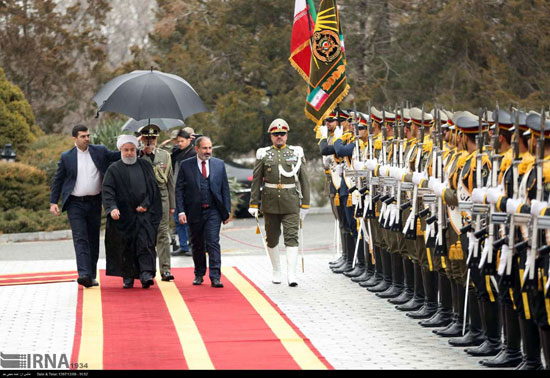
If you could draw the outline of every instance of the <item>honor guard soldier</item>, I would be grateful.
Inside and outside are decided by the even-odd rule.
[[[287,273],[288,284],[292,287],[297,285],[296,273],[299,249],[299,230],[310,206],[310,188],[303,149],[298,146],[290,146],[286,144],[290,128],[285,120],[277,118],[270,125],[268,130],[273,146],[257,149],[252,183],[249,213],[256,218],[260,209],[264,214],[267,248],[273,269],[272,283],[281,283],[281,268],[278,244],[282,225],[284,242],[286,249]],[[262,191],[259,190],[263,181],[264,185]]]
[[[174,278],[170,271],[171,266],[170,259],[170,246],[171,246],[169,222],[175,211],[175,197],[173,175],[170,153],[162,149],[156,147],[158,137],[161,129],[156,125],[151,124],[138,129],[138,133],[142,146],[139,152],[140,158],[148,161],[152,164],[156,180],[160,191],[162,202],[162,219],[159,225],[156,247],[159,261],[159,269],[161,273],[161,279],[164,281],[172,281]]]

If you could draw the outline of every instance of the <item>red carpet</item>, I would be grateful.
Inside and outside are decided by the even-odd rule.
[[[142,290],[140,282],[136,280],[134,289],[122,289],[122,279],[118,277],[108,277],[100,271],[100,288],[84,289],[79,286],[76,326],[72,362],[96,361],[84,367],[94,369],[224,369],[249,369],[253,370],[284,369],[333,369],[330,365],[280,310],[240,272],[231,267],[232,279],[239,283],[239,288],[228,277],[222,276],[223,288],[212,288],[207,275],[202,286],[192,286],[194,276],[192,268],[176,268],[171,271],[176,278],[174,282],[168,283],[155,281],[155,286]],[[104,340],[94,343],[87,342],[95,334]],[[277,335],[288,334],[288,329],[294,335],[283,341]],[[100,314],[95,318],[82,314],[90,314],[95,312]],[[270,319],[266,322],[257,309]],[[265,307],[258,307],[258,301]],[[287,330],[286,334],[279,329]],[[99,345],[93,350],[95,343]],[[256,303],[256,309],[251,303]]]

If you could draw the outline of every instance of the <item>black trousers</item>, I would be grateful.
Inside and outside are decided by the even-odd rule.
[[[72,232],[73,242],[75,251],[78,275],[80,276],[87,275],[96,279],[97,263],[99,255],[99,242],[100,236],[101,214],[102,209],[101,194],[91,197],[70,197],[67,204],[67,212]]]

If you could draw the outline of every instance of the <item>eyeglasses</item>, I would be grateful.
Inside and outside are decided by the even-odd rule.
[[[286,135],[286,132],[274,132],[270,135],[272,135],[276,137],[280,137],[278,136],[282,137]]]
[[[358,126],[358,130],[365,130],[368,128],[365,126]]]
[[[327,123],[328,122],[333,122],[337,121],[337,118],[330,117],[325,119]]]

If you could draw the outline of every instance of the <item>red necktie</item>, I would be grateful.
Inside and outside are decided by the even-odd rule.
[[[206,180],[207,178],[206,163],[207,162],[203,160],[202,163],[202,175],[203,175]]]

